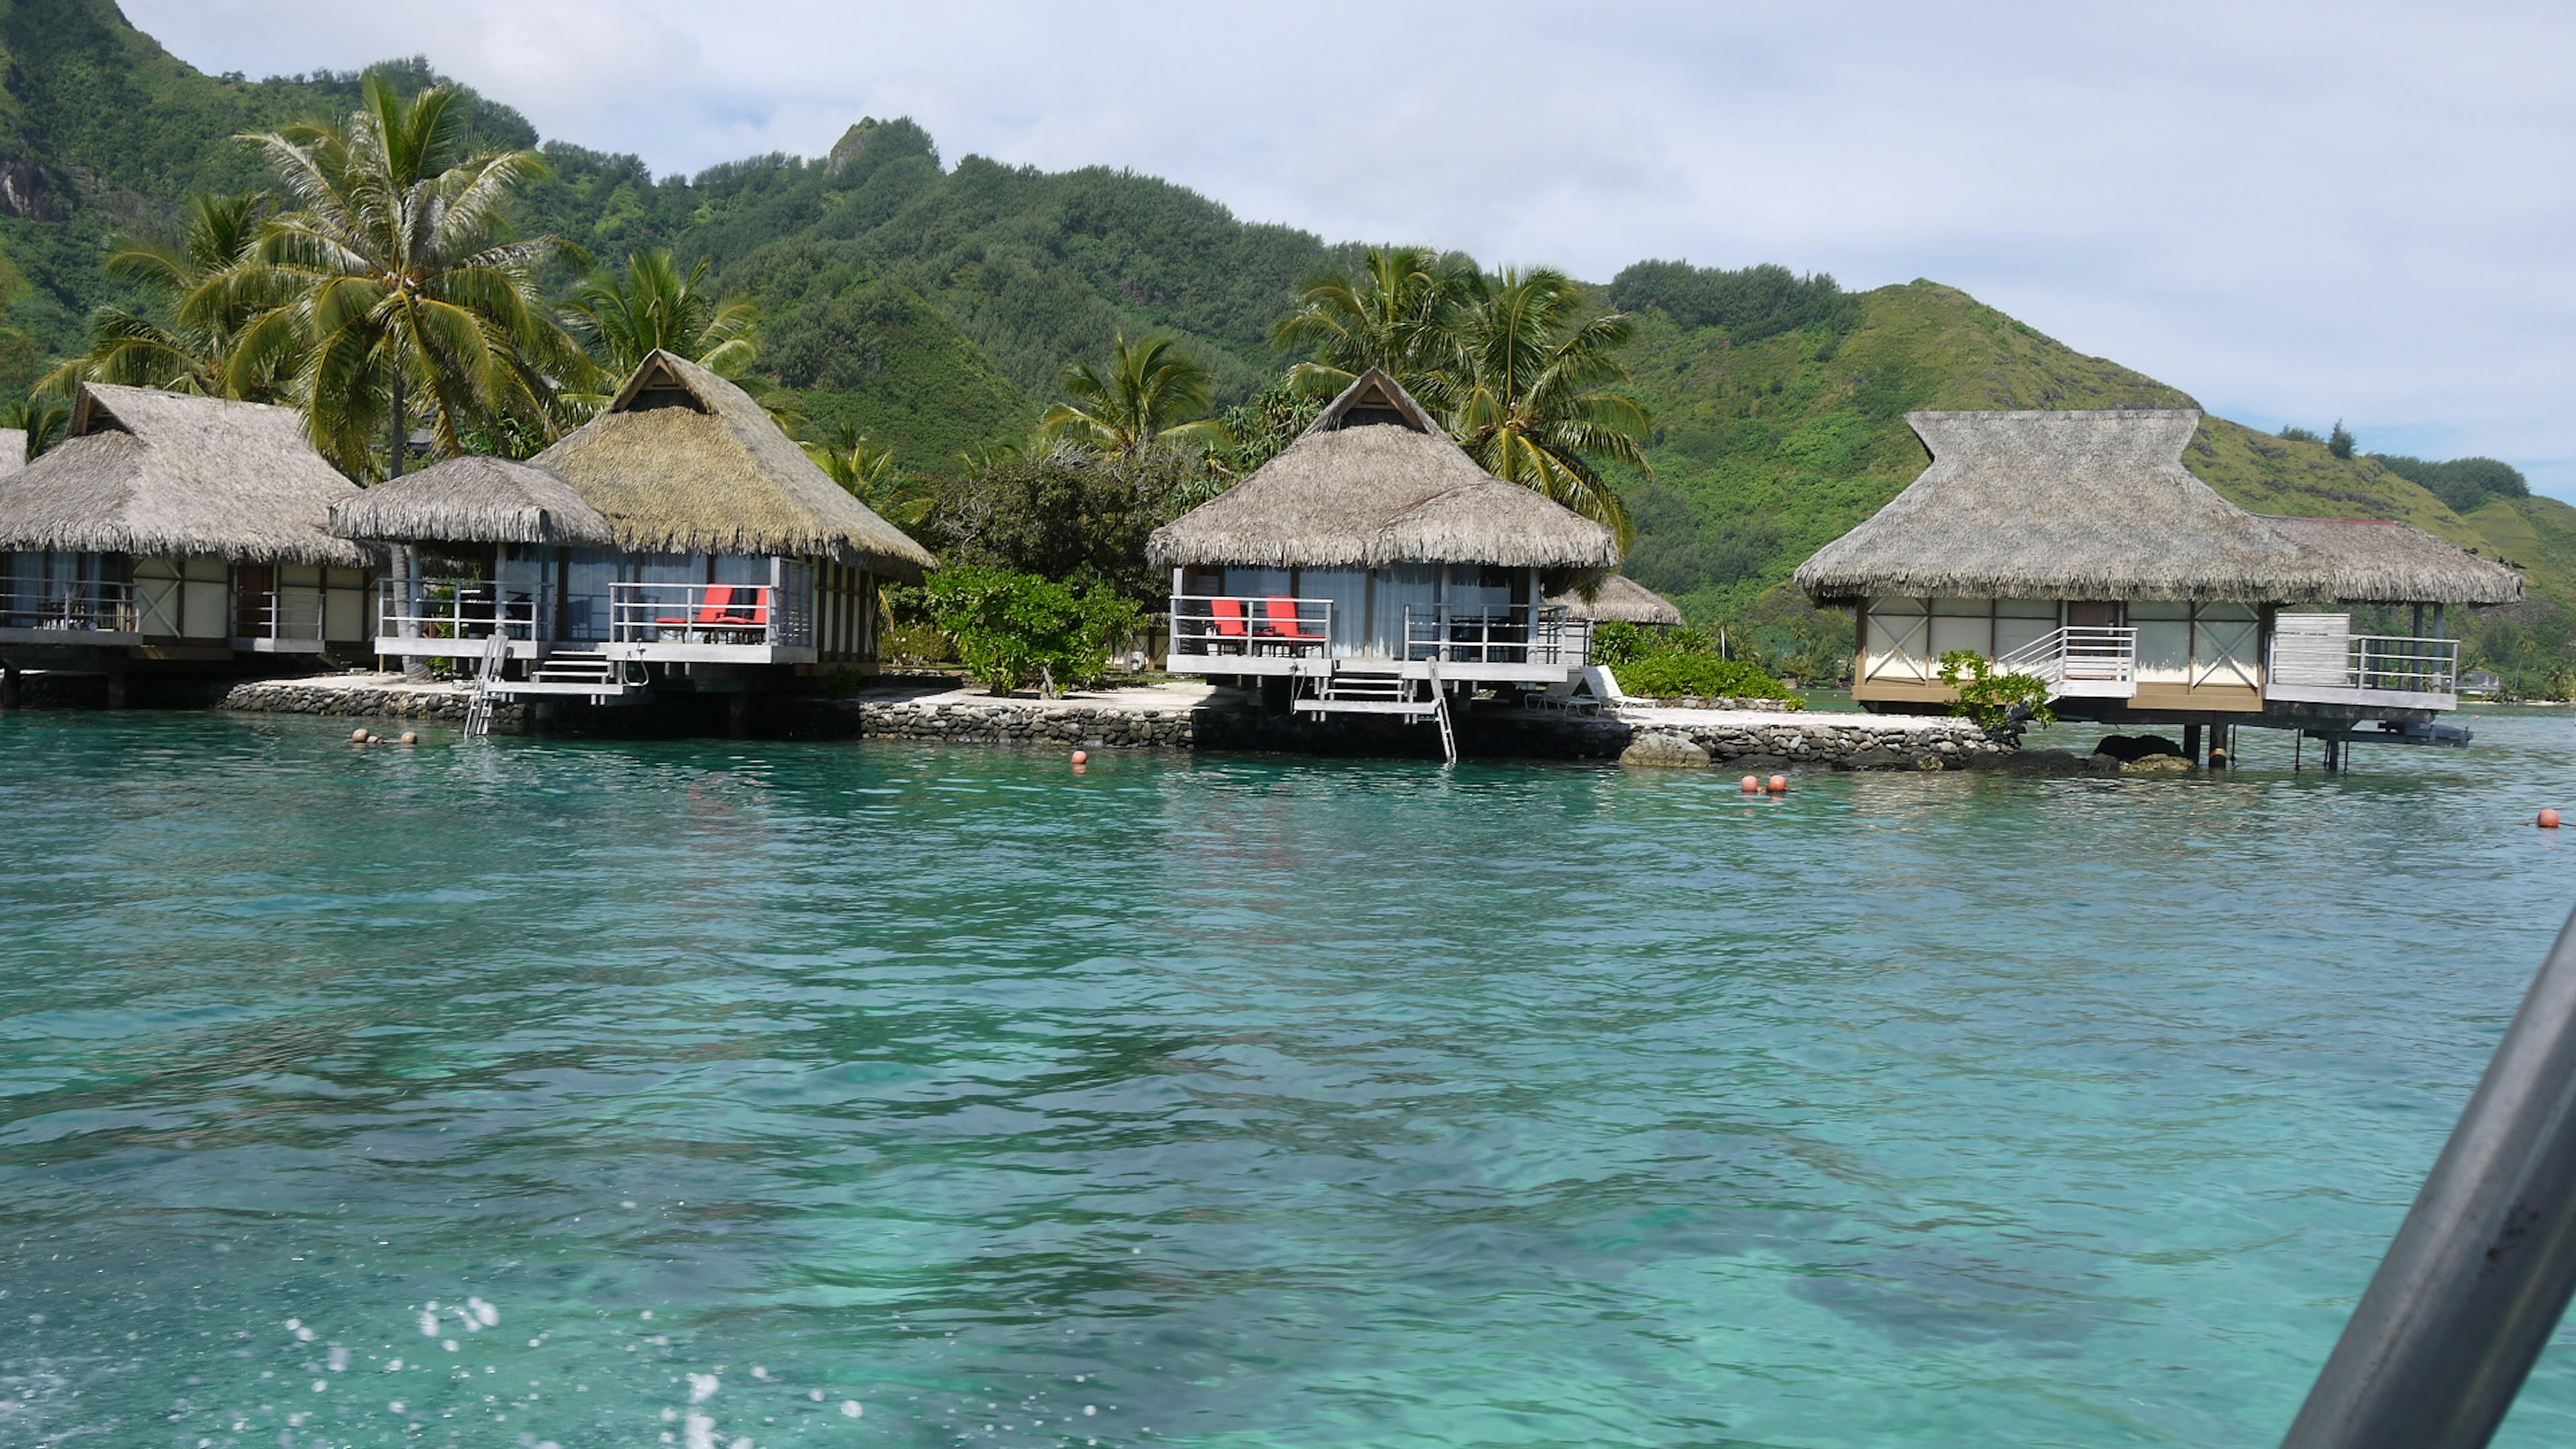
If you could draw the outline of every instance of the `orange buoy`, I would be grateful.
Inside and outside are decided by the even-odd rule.
[[[1079,749],[1071,754],[1071,763],[1078,768],[1087,764],[1088,757],[1087,752]]]
[[[2560,827],[2560,813],[2554,809],[2543,808],[2538,814],[2536,822],[2539,828],[2550,829],[2556,829]]]
[[[1768,789],[1770,793],[1785,793],[1790,785],[1786,776],[1774,774],[1768,782]]]
[[[1761,780],[1756,776],[1748,774],[1741,779],[1741,790],[1746,793],[1759,793],[1762,788]]]

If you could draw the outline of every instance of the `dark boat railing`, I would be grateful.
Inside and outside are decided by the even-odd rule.
[[[2576,1290],[2576,917],[2571,915],[2494,1054],[2475,1092],[2283,1443],[2283,1449],[2483,1449],[2501,1424]]]

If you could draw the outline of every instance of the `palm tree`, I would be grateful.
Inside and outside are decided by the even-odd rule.
[[[714,299],[701,289],[711,264],[703,259],[684,275],[667,249],[631,254],[624,277],[602,270],[585,279],[565,315],[573,332],[608,377],[622,379],[632,374],[657,348],[695,362],[730,380],[739,378],[756,356],[757,305],[743,298]]]
[[[290,300],[284,277],[260,262],[256,251],[274,199],[264,193],[239,196],[203,195],[189,199],[176,241],[123,237],[104,264],[108,275],[135,285],[151,296],[149,311],[118,305],[101,308],[90,319],[90,348],[48,375],[39,389],[62,392],[79,380],[131,384],[200,395],[266,402],[283,401],[302,358],[292,346],[271,350],[254,366],[235,367],[240,340],[263,314]]]
[[[26,438],[23,461],[31,462],[60,442],[68,426],[70,406],[62,401],[33,397],[0,407],[0,428],[23,431]]]
[[[1208,416],[1212,408],[1212,378],[1203,366],[1179,351],[1169,338],[1149,337],[1131,346],[1120,331],[1114,340],[1111,364],[1105,372],[1086,360],[1074,363],[1064,370],[1059,384],[1070,400],[1051,406],[1039,421],[1042,436],[1068,441],[1107,455],[1131,456],[1157,445],[1205,445],[1222,443],[1227,436],[1222,424]]]
[[[925,481],[898,468],[892,448],[878,443],[853,425],[845,423],[833,428],[825,440],[804,442],[800,446],[828,476],[877,514],[909,533],[926,523],[935,504],[935,493]]]
[[[374,439],[387,438],[392,472],[401,472],[408,420],[422,403],[439,453],[456,455],[462,430],[494,431],[495,419],[511,419],[549,432],[553,378],[588,377],[588,362],[541,305],[533,269],[559,246],[553,239],[502,241],[502,207],[545,166],[531,150],[463,154],[463,117],[447,87],[431,87],[407,103],[380,78],[370,76],[361,108],[339,126],[300,126],[248,138],[278,170],[297,208],[270,221],[258,255],[298,286],[296,301],[263,315],[237,350],[235,369],[264,367],[296,347],[306,349],[300,381],[314,443],[336,464],[353,475],[374,473]]]
[[[1292,369],[1289,377],[1303,388],[1328,395],[1339,392],[1370,367],[1380,368],[1428,403],[1437,391],[1440,374],[1454,359],[1453,323],[1459,312],[1473,300],[1483,279],[1471,261],[1443,257],[1425,247],[1368,248],[1358,273],[1331,272],[1311,282],[1300,292],[1298,309],[1273,328],[1272,344],[1281,351],[1306,351],[1311,357]]]
[[[1605,389],[1628,376],[1616,353],[1632,338],[1633,326],[1623,313],[1593,313],[1581,287],[1553,268],[1522,273],[1507,269],[1489,279],[1455,321],[1456,360],[1432,389],[1451,434],[1490,474],[1523,484],[1617,531],[1624,550],[1634,533],[1618,494],[1593,460],[1615,461],[1650,473],[1641,442],[1649,430],[1648,413],[1636,399]]]

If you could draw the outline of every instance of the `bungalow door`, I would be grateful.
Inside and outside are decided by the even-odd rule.
[[[2116,601],[2069,601],[2066,605],[2066,626],[2070,628],[2106,628],[2119,627],[2122,622],[2122,604]]]
[[[241,564],[236,567],[234,596],[235,606],[234,636],[242,638],[264,637],[270,635],[277,580],[274,566],[259,564]]]

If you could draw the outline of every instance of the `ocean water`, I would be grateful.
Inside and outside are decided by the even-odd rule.
[[[2542,804],[2576,808],[2576,728],[2564,712],[2490,713],[2471,752],[2366,750],[2353,775],[2289,774],[2286,746],[2247,734],[2250,769],[2217,781],[1808,775],[1785,798],[1744,800],[1728,778],[1583,767],[1116,756],[1075,775],[1059,755],[882,744],[462,742],[354,749],[333,724],[189,714],[0,716],[0,1444],[90,1446],[1209,1445],[2239,1446],[2277,1442],[2571,904],[2576,840],[2525,824]],[[2543,1360],[2502,1441],[2526,1449],[2576,1440],[2576,1339]]]

